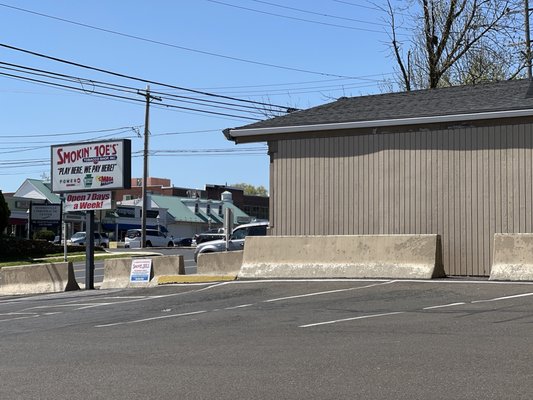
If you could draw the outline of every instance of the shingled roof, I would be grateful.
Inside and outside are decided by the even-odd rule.
[[[224,131],[229,140],[239,136],[275,133],[284,133],[283,129],[288,132],[295,132],[297,127],[302,127],[301,131],[310,130],[320,130],[320,126],[334,125],[340,130],[344,123],[348,129],[351,123],[373,123],[373,127],[381,124],[393,125],[394,121],[405,121],[399,125],[418,123],[439,122],[435,119],[446,117],[450,120],[455,116],[457,120],[466,119],[475,119],[498,118],[512,116],[523,116],[524,112],[533,114],[533,89],[529,80],[514,80],[487,84],[454,87],[406,92],[364,96],[347,98],[343,97],[334,102],[263,121]],[[313,126],[317,129],[305,129]]]

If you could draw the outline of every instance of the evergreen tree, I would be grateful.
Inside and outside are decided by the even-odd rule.
[[[9,217],[11,213],[6,202],[1,190],[0,191],[0,234],[3,232],[8,225]]]

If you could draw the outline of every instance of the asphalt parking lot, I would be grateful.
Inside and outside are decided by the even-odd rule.
[[[6,399],[172,399],[176,398],[195,399],[530,399],[533,391],[533,285],[445,279],[432,281],[243,281],[218,284],[177,285],[135,290],[97,290],[27,297],[0,297],[0,397]]]

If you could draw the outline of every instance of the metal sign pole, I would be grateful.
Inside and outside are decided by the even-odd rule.
[[[226,251],[228,251],[230,239],[233,227],[233,213],[231,209],[226,207],[225,211],[224,220],[224,229],[226,244]]]
[[[94,289],[94,210],[86,211],[86,236],[85,240],[86,250],[86,257],[85,280],[85,289],[90,290]]]
[[[28,212],[28,224],[27,239],[30,240],[32,239],[32,206],[33,204],[31,200]]]
[[[67,255],[67,242],[66,221],[65,202],[65,198],[63,194],[60,196],[61,200],[60,221],[60,230],[61,234],[59,238],[60,244],[63,244],[64,262],[68,262]]]

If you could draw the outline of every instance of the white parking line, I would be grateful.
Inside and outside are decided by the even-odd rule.
[[[92,304],[72,303],[70,304],[56,304],[40,306],[30,307],[25,309],[25,310],[42,309],[52,308],[69,307],[89,306],[90,306],[94,305]],[[113,303],[109,303],[107,304],[111,304]]]
[[[121,322],[108,324],[98,325],[95,326],[96,328],[109,327],[128,324],[132,324],[137,323],[163,319],[187,316],[198,314],[206,313],[208,311],[197,311],[195,312],[184,313],[178,314],[167,315],[156,317],[148,318],[136,320]]]
[[[432,306],[423,308],[423,310],[437,309],[440,308],[451,307],[460,305],[464,305],[467,303],[461,302],[456,302],[458,303],[453,303],[442,305]]]
[[[364,319],[381,317],[385,316],[396,315],[406,313],[404,312],[393,312],[389,313],[377,314],[358,316],[359,317],[354,317],[342,319],[327,321],[322,322],[303,325],[299,326],[301,328],[305,328],[318,326],[323,325],[332,324],[349,321]]]
[[[245,305],[240,305],[231,307],[227,307],[223,309],[225,310],[232,310],[242,308],[250,307],[256,305],[254,304],[243,304]]]
[[[341,289],[328,291],[318,292],[305,294],[285,297],[266,300],[263,302],[272,302],[281,301],[300,298],[315,296],[323,295],[327,294],[344,292],[357,290],[369,288],[377,286],[389,284],[396,281],[386,281],[388,282],[383,282],[375,284],[359,287],[354,287],[345,289]]]
[[[533,293],[525,293],[521,294],[515,295],[500,297],[491,299],[483,300],[472,301],[471,303],[477,303],[490,302],[499,301],[517,298],[531,296],[533,296]]]
[[[35,315],[38,313],[30,312],[10,312],[6,313],[0,313],[0,316],[4,316],[19,315]]]
[[[36,314],[38,315],[30,315],[26,316],[18,317],[7,319],[0,319],[0,322],[5,322],[17,320],[33,318],[39,317],[40,315]]]

